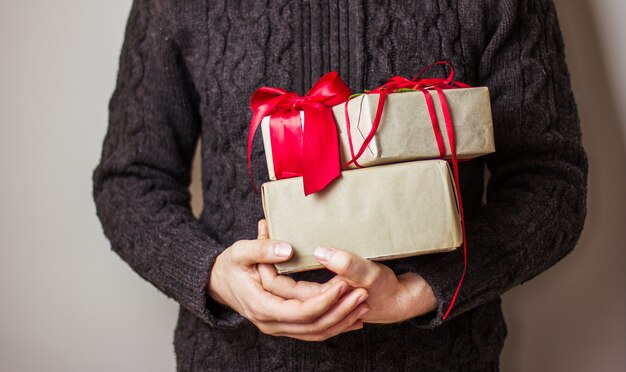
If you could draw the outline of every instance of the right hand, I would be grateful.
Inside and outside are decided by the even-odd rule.
[[[291,245],[287,243],[263,238],[264,220],[259,223],[259,239],[238,241],[218,256],[211,272],[208,287],[208,294],[217,301],[230,307],[248,319],[264,333],[276,336],[283,336],[310,341],[322,341],[344,332],[360,329],[364,326],[360,318],[370,309],[364,302],[369,294],[362,288],[353,289],[344,281],[338,281],[328,285],[301,281],[297,282],[284,275],[267,276],[268,270],[275,270],[272,264],[288,260],[294,254]],[[264,272],[263,276],[259,271],[260,267]]]

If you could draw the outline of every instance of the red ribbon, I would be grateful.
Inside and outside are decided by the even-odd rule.
[[[449,306],[443,317],[444,321],[448,317],[456,301],[467,270],[467,251],[465,221],[460,190],[458,164],[453,123],[449,111],[449,107],[443,91],[444,89],[469,88],[469,84],[453,81],[454,71],[450,63],[445,61],[439,61],[423,69],[411,80],[398,76],[394,76],[381,86],[365,93],[366,94],[379,94],[379,100],[375,117],[370,131],[356,155],[355,155],[352,141],[348,111],[348,101],[345,102],[345,116],[349,145],[352,159],[346,163],[342,167],[352,164],[360,168],[358,160],[372,140],[374,135],[378,128],[381,118],[387,94],[407,90],[420,91],[424,96],[429,113],[433,130],[438,146],[440,158],[443,158],[446,154],[445,144],[440,129],[433,101],[429,91],[435,90],[439,97],[444,118],[451,156],[451,160],[462,227],[464,264],[463,271]],[[418,76],[437,65],[446,65],[451,69],[448,78],[436,78],[420,79]]]
[[[248,170],[252,180],[251,156],[253,137],[263,117],[270,115],[270,134],[274,171],[277,179],[302,176],[305,196],[320,191],[340,174],[340,164],[339,147],[336,126],[331,107],[348,100],[352,92],[339,76],[337,72],[333,71],[326,74],[317,81],[305,96],[300,96],[294,92],[288,92],[280,88],[264,87],[257,89],[251,99],[252,118],[250,124],[248,140]],[[304,127],[300,117],[300,111],[304,112]]]

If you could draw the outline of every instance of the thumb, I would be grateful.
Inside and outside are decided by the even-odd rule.
[[[348,284],[367,287],[373,283],[379,274],[379,267],[373,262],[348,252],[338,249],[327,247],[319,247],[313,252],[319,263],[340,276],[348,280]]]
[[[258,263],[276,263],[288,260],[293,254],[293,249],[291,245],[286,242],[267,239],[256,239],[258,240],[237,241],[231,248],[231,258],[236,262],[243,265],[252,265]]]

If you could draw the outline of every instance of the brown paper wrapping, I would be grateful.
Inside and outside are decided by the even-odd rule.
[[[382,117],[377,131],[367,149],[358,160],[360,165],[369,166],[414,160],[439,158],[439,152],[426,102],[422,92],[415,91],[389,94],[386,99]],[[495,151],[489,92],[485,86],[476,88],[448,89],[444,92],[454,126],[457,155],[459,159],[471,158],[487,154]],[[379,100],[379,94],[364,94],[349,101],[348,108],[354,152],[357,153],[370,131]],[[345,119],[345,105],[341,104],[333,107],[334,116],[338,126],[342,165],[351,159]],[[429,91],[434,103],[440,128],[447,151],[447,159],[451,155],[444,118],[438,94],[434,91]]]
[[[268,182],[262,185],[262,200],[270,238],[290,242],[295,250],[294,257],[287,262],[275,265],[279,273],[288,273],[321,268],[313,255],[314,248],[324,246],[339,248],[369,259],[380,260],[453,250],[462,244],[462,235],[452,176],[446,160],[431,160],[427,161],[408,162],[346,171],[323,191],[305,197],[302,192],[302,177]]]

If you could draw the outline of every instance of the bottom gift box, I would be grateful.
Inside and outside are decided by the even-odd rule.
[[[291,243],[295,254],[289,261],[276,264],[277,271],[282,274],[322,268],[313,255],[315,248],[321,246],[338,248],[371,260],[384,260],[454,250],[462,244],[460,219],[452,175],[447,162],[443,160],[428,160],[400,163],[345,171],[323,191],[304,197],[301,177],[268,182],[262,185],[262,200],[270,238]]]

